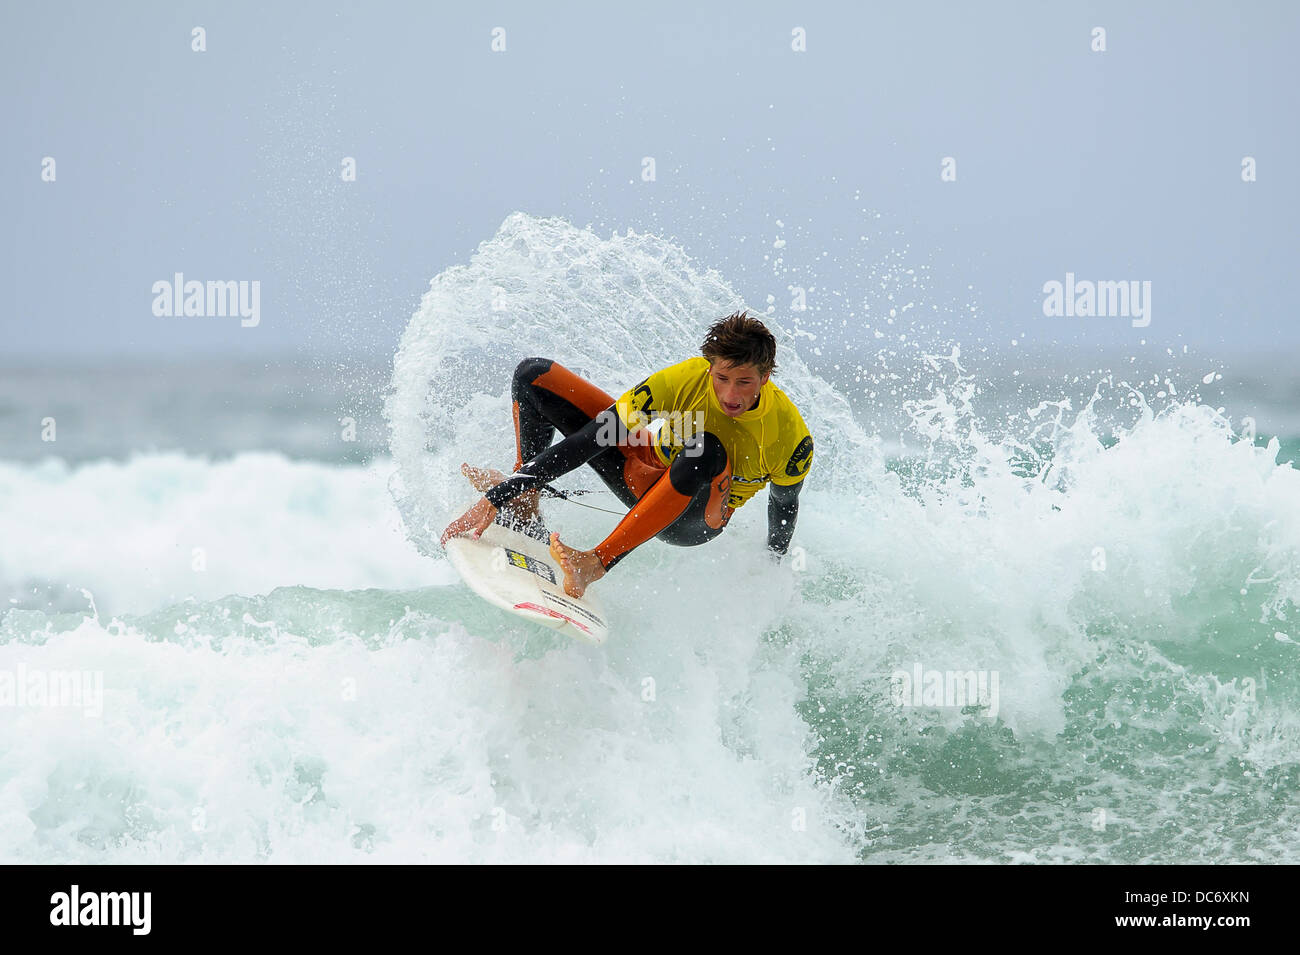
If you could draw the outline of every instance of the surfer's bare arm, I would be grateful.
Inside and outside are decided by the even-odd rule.
[[[778,555],[785,555],[792,537],[799,509],[798,499],[803,481],[790,485],[778,485],[774,483],[769,485],[768,520],[769,525],[767,545],[769,549]]]

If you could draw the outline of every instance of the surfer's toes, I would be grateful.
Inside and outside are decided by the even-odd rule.
[[[463,462],[461,468],[462,473],[476,490],[485,492],[504,480],[504,474],[496,469],[470,466],[467,462]]]

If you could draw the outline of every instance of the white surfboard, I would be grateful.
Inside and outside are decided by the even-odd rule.
[[[602,645],[609,635],[605,614],[598,601],[589,591],[581,598],[574,598],[563,590],[563,572],[550,553],[547,532],[538,526],[532,536],[494,522],[477,540],[461,537],[449,539],[445,549],[452,565],[471,589],[489,603],[526,619],[595,645]]]

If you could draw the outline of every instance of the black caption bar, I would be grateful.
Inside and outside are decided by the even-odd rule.
[[[78,941],[139,945],[153,941],[344,943],[403,938],[416,928],[480,930],[488,924],[494,939],[547,926],[553,932],[559,913],[570,912],[585,934],[597,927],[648,926],[685,917],[662,908],[671,897],[699,916],[706,898],[719,907],[712,926],[733,941],[752,932],[769,933],[771,918],[793,927],[818,925],[818,935],[872,931],[936,933],[939,945],[1031,928],[1047,928],[1054,938],[1210,938],[1227,942],[1286,934],[1294,922],[1286,867],[1029,867],[882,867],[866,865],[853,867],[726,868],[725,872],[699,867],[650,868],[613,874],[571,867],[561,877],[522,867],[465,867],[453,873],[429,867],[6,867],[1,871],[0,920],[9,942],[47,942],[75,934]]]

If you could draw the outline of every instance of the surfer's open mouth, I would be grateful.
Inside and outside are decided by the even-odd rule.
[[[741,406],[739,403],[735,404],[730,404],[724,403],[724,407],[731,412],[735,412],[740,410]]]

